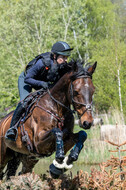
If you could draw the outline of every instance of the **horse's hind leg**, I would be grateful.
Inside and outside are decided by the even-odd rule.
[[[4,169],[8,163],[10,159],[11,159],[13,158],[8,158],[7,160],[5,157],[4,161],[3,159],[0,165],[0,180],[2,180],[6,173],[7,172],[7,168],[5,172],[3,172]],[[8,156],[7,154],[6,157]]]
[[[10,176],[15,176],[17,169],[20,163],[20,156],[16,155],[17,156],[14,155],[13,159],[9,160],[7,165],[6,176],[7,180],[10,179]]]
[[[20,173],[19,171],[19,175],[27,173],[32,172],[32,168],[33,169],[35,165],[39,160],[37,160],[33,157],[30,157],[26,155],[22,155],[21,161],[22,163],[22,169]]]
[[[2,180],[4,176],[4,172],[3,171],[5,166],[2,166],[0,169],[0,180]]]
[[[2,180],[6,172],[3,172],[4,169],[8,162],[8,161],[12,159],[13,151],[11,149],[7,148],[6,147],[4,143],[3,143],[1,147],[0,156],[0,180]]]

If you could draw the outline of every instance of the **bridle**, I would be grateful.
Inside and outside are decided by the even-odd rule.
[[[74,100],[73,95],[73,83],[72,82],[77,79],[78,78],[91,78],[91,76],[86,75],[83,75],[76,77],[76,79],[72,80],[71,79],[70,90],[70,94],[72,102],[72,104],[74,108],[74,110],[71,109],[63,104],[59,101],[57,100],[52,96],[50,90],[49,92],[49,88],[48,91],[47,91],[49,95],[51,98],[52,99],[58,104],[60,105],[69,111],[69,112],[74,113],[75,113],[76,109],[75,108],[75,104],[79,104],[85,107],[86,108],[81,115],[78,115],[79,120],[85,112],[93,110],[92,109],[92,102],[89,104],[85,104]]]
[[[78,118],[81,119],[81,118],[85,112],[90,111],[92,111],[92,102],[87,104],[82,103],[75,100],[74,101],[73,94],[73,83],[72,82],[75,80],[72,81],[71,82],[70,89],[70,93],[73,106],[75,111],[76,111],[75,104],[78,104],[84,106],[86,108],[81,115],[78,115]],[[87,75],[83,75],[78,77],[75,79],[76,80],[78,78],[90,78],[92,77]]]

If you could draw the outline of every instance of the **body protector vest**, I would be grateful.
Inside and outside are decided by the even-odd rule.
[[[38,60],[41,59],[42,59],[42,63],[43,63],[45,67],[44,72],[43,70],[41,74],[43,75],[47,75],[46,77],[49,82],[50,80],[50,82],[55,84],[60,78],[59,65],[57,64],[53,64],[51,67],[51,60],[52,62],[51,56],[51,52],[45,52],[47,53],[43,53],[37,56],[32,60],[28,63],[25,69],[25,74],[27,74],[28,70],[34,65],[35,65]]]
[[[45,65],[45,69],[47,70],[50,69],[51,65],[51,53],[49,52],[45,52],[47,53],[43,53],[38,55],[32,60],[28,63],[25,69],[25,75],[29,69],[34,65],[35,65],[38,60],[41,59],[42,59],[43,64]]]

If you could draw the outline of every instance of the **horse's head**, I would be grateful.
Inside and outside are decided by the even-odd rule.
[[[91,126],[93,122],[92,111],[92,97],[95,90],[95,88],[93,85],[92,79],[92,75],[94,72],[97,65],[97,62],[96,62],[91,66],[86,67],[88,68],[83,68],[81,64],[76,64],[76,66],[74,66],[74,71],[71,77],[70,90],[70,96],[71,102],[73,106],[75,111],[77,111],[77,112],[79,119],[79,126],[85,129],[89,129]]]

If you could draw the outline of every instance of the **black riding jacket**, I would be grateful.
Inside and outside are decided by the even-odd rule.
[[[43,88],[45,81],[46,83],[50,82],[54,85],[68,70],[68,68],[67,64],[57,65],[59,64],[54,64],[53,60],[50,60],[50,67],[47,67],[43,64],[42,59],[39,59],[36,63],[35,65],[34,65],[28,70],[24,80],[24,82],[30,85],[35,89],[38,90],[42,88]]]

